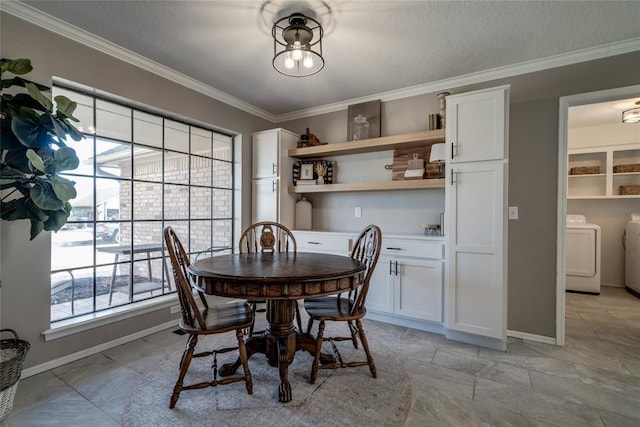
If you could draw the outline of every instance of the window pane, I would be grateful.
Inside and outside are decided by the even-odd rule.
[[[211,186],[212,182],[212,164],[213,160],[209,158],[192,156],[191,159],[191,185],[202,185]]]
[[[165,120],[165,149],[180,151],[185,153],[189,153],[189,126],[182,123],[169,120]]]
[[[196,253],[205,251],[212,247],[212,220],[207,220],[205,221],[192,221],[191,224],[190,236],[191,246],[191,252]]]
[[[191,153],[196,155],[203,156],[211,157],[212,153],[212,132],[199,128],[195,127],[191,127]]]
[[[165,158],[164,165],[164,176],[165,182],[188,184],[189,176],[189,156],[186,154],[181,154],[173,152],[166,152],[164,158]]]
[[[96,221],[115,220],[120,219],[120,213],[122,200],[122,196],[126,197],[121,188],[121,181],[116,179],[96,178],[96,194],[95,217]]]
[[[68,223],[72,223],[78,221],[90,221],[94,219],[94,179],[90,177],[74,176],[65,176],[65,177],[75,182],[75,187],[77,194],[76,198],[69,200],[72,208]]]
[[[191,218],[196,219],[200,219],[211,218],[212,208],[212,192],[211,188],[205,187],[191,187],[191,196],[190,200]]]
[[[228,162],[213,160],[213,186],[227,188],[231,188],[232,176],[231,178],[232,168],[232,164]]]
[[[232,161],[231,160],[232,138],[228,136],[218,134],[214,134],[213,139],[213,157],[222,160]]]
[[[231,218],[232,206],[232,191],[228,190],[213,189],[214,199],[214,218]]]
[[[98,99],[96,102],[96,134],[103,137],[118,139],[124,141],[131,141],[132,134],[131,125],[131,108],[122,106],[114,103]]]
[[[223,246],[233,247],[232,236],[232,220],[214,220],[212,228],[213,236],[213,245],[219,247]]]
[[[135,146],[134,151],[134,178],[137,179],[152,181],[160,183],[162,182],[163,173],[162,168],[163,165],[162,160],[162,150],[158,149],[153,149],[145,147]]]
[[[133,182],[134,194],[134,220],[143,220],[156,219],[161,220],[163,212],[162,206],[163,200],[163,185],[159,183]]]
[[[162,117],[134,110],[133,114],[134,120],[134,142],[157,147],[162,148],[163,137],[162,124]]]
[[[164,215],[165,219],[187,219],[189,211],[189,186],[182,186],[165,184],[164,189]]]
[[[109,177],[125,177],[127,178],[131,176],[131,144],[123,142],[113,141],[102,139],[96,139],[96,157],[97,175]]]
[[[132,200],[131,198],[133,189],[132,188],[133,185],[131,181],[125,180],[119,180],[120,189],[120,193],[119,197],[120,203],[119,218],[117,219],[124,220],[128,220],[132,219]]]

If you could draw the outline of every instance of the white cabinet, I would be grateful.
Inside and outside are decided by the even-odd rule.
[[[506,243],[507,235],[506,216],[507,148],[508,101],[509,91],[508,86],[484,91],[455,95],[447,97],[447,143],[453,143],[453,149],[448,158],[446,199],[445,203],[447,215],[445,235],[448,236],[446,264],[446,313],[445,325],[446,337],[506,350],[506,266]]]
[[[295,198],[287,193],[287,185],[292,182],[292,171],[293,161],[287,154],[289,149],[295,148],[298,139],[298,135],[286,130],[278,128],[254,133],[252,137],[252,222],[267,221],[276,221],[292,229],[294,225]]]
[[[509,90],[505,88],[498,88],[448,96],[446,100],[447,104],[446,120],[446,139],[448,151],[448,162],[453,163],[502,159],[507,157],[507,151],[508,129],[505,125],[508,112],[505,108],[508,104]]]
[[[568,151],[568,165],[567,198],[572,199],[626,198],[640,198],[640,194],[622,194],[624,186],[640,185],[640,172],[637,168],[640,163],[640,144],[627,144],[588,148],[573,149]]]
[[[378,262],[373,274],[367,299],[367,309],[374,312],[378,312],[420,320],[442,323],[443,293],[443,241],[432,240],[401,238],[383,238],[381,253]]]

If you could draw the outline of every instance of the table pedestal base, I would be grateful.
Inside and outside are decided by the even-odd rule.
[[[294,323],[296,300],[268,300],[266,313],[268,324],[263,335],[249,338],[245,343],[248,358],[257,353],[265,354],[269,365],[279,368],[280,383],[278,392],[279,402],[288,402],[292,400],[291,386],[288,380],[288,367],[293,361],[296,352],[303,349],[313,355],[316,347],[316,341],[314,337],[296,330]],[[219,371],[221,376],[233,375],[241,364],[239,359],[232,363],[222,365]],[[324,364],[336,362],[331,355],[322,354],[320,362]]]

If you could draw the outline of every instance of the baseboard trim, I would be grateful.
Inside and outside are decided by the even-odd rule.
[[[21,378],[26,378],[58,367],[63,365],[101,352],[118,346],[152,334],[178,325],[175,319],[150,328],[92,347],[37,365],[27,368],[22,371]]]
[[[555,345],[557,345],[557,341],[556,338],[522,332],[517,331],[507,330],[507,336],[537,342]]]
[[[482,336],[464,332],[447,329],[445,332],[445,337],[452,340],[462,342],[473,345],[501,351],[507,351],[506,341],[500,339]]]
[[[365,318],[367,319],[396,325],[428,332],[444,335],[444,328],[442,324],[433,323],[425,321],[399,317],[392,315],[368,311]]]

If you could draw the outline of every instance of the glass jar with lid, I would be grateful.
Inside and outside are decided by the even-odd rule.
[[[354,141],[368,139],[369,137],[369,123],[366,117],[360,114],[355,117],[352,122],[352,138]]]

